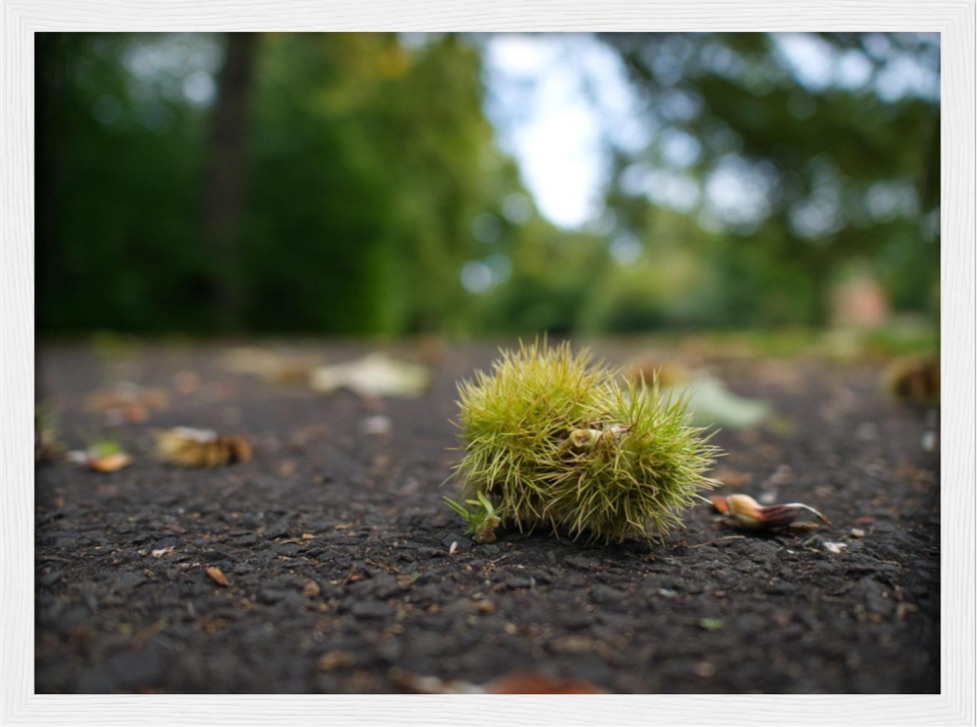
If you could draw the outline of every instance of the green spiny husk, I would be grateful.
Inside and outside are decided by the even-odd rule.
[[[554,348],[538,342],[502,353],[489,374],[480,371],[459,385],[460,435],[465,455],[454,471],[463,483],[462,496],[474,498],[481,492],[491,498],[502,521],[523,530],[546,526],[575,540],[618,542],[631,538],[657,539],[681,522],[681,513],[699,498],[698,492],[717,484],[704,476],[719,452],[702,429],[690,426],[685,399],[661,398],[656,382],[646,388],[641,382],[621,383],[619,372],[594,362],[588,350],[573,354],[568,342]]]

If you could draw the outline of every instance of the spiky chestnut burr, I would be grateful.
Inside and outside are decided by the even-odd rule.
[[[455,472],[463,483],[462,496],[474,499],[480,494],[490,498],[501,521],[526,531],[543,526],[573,538],[616,543],[631,538],[657,539],[681,522],[682,512],[700,498],[698,493],[717,484],[705,476],[718,452],[702,429],[689,426],[685,400],[660,397],[657,383],[644,387],[636,382],[621,383],[620,373],[594,361],[587,350],[574,354],[567,342],[554,348],[538,342],[520,345],[518,351],[503,351],[489,373],[479,372],[459,385],[460,433],[464,455]]]

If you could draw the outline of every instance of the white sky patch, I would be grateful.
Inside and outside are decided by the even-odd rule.
[[[755,224],[769,213],[769,179],[742,161],[730,156],[703,180],[696,181],[687,170],[701,158],[701,142],[683,131],[654,129],[628,81],[619,57],[590,34],[497,34],[485,36],[486,113],[497,131],[500,146],[517,160],[523,179],[541,214],[553,224],[570,229],[596,224],[604,212],[602,195],[608,172],[607,141],[634,153],[642,149],[655,131],[663,134],[659,146],[663,168],[636,167],[628,180],[631,190],[645,192],[653,202],[687,212],[705,202],[707,216],[744,228]],[[798,85],[816,93],[835,86],[854,90],[870,84],[884,101],[909,95],[932,98],[939,97],[939,73],[905,57],[892,56],[874,80],[872,62],[860,48],[839,51],[814,33],[782,33],[773,35],[776,48],[788,62]],[[809,231],[833,226],[831,202],[821,199],[799,214],[800,226]],[[697,115],[701,102],[676,90],[663,106],[679,121]],[[817,106],[801,91],[790,98],[790,110],[799,121],[811,117]],[[865,37],[872,54],[886,56],[892,45],[884,35]],[[732,58],[721,46],[708,49],[718,70],[727,67]]]
[[[192,104],[199,107],[208,107],[214,99],[216,94],[216,85],[214,77],[211,72],[200,70],[190,74],[183,82],[182,90],[185,97]]]
[[[785,33],[773,35],[776,44],[789,63],[799,82],[806,87],[819,91],[824,90],[832,83],[834,75],[834,52],[828,44],[815,35],[806,33]]]
[[[518,160],[524,181],[543,216],[558,226],[575,229],[598,216],[603,208],[601,196],[607,173],[606,138],[631,148],[639,148],[646,140],[634,99],[617,56],[591,36],[570,34],[517,35],[505,34],[488,38],[486,63],[489,98],[487,112],[499,133],[500,146]]]
[[[750,227],[756,225],[769,214],[769,199],[771,191],[772,181],[763,175],[760,165],[751,165],[739,157],[732,155],[726,155],[708,176],[705,182],[705,194],[708,205],[707,214],[736,227]]]
[[[630,235],[624,235],[614,238],[610,245],[609,250],[612,257],[616,263],[626,266],[635,263],[641,256],[643,248],[640,242],[634,237]]]
[[[695,178],[686,173],[665,168],[652,168],[643,163],[637,163],[630,166],[624,173],[621,180],[622,189],[627,193],[633,195],[643,194],[655,203],[683,212],[690,212],[700,201],[700,188]]]
[[[840,52],[813,33],[784,33],[773,35],[778,49],[788,61],[798,81],[811,90],[821,91],[831,86],[852,89],[861,88],[872,80],[872,64],[860,49],[851,49]],[[866,37],[866,43],[873,52],[889,58],[875,80],[875,90],[884,101],[893,102],[907,96],[935,99],[939,97],[940,74],[906,55],[900,55],[892,50],[892,44],[882,35],[872,34]]]

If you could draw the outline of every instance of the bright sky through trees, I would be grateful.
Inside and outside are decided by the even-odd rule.
[[[410,334],[419,332],[550,331],[623,332],[671,327],[828,324],[832,291],[853,275],[874,276],[897,312],[931,314],[938,306],[940,167],[940,36],[910,33],[736,34],[439,34],[256,34],[241,65],[223,62],[232,34],[65,34],[40,36],[38,88],[38,198],[39,320],[51,332],[111,328],[135,331],[232,329],[218,320],[216,301],[237,299],[235,316],[248,330]],[[239,233],[226,254],[215,250],[219,235],[200,224],[202,201],[221,198],[208,170],[234,168],[224,179],[243,180],[241,203],[204,206],[232,221]],[[219,113],[240,97],[249,99],[248,108]],[[244,82],[221,69],[254,69]],[[244,138],[231,155],[219,142]]]
[[[503,34],[489,37],[486,56],[488,95],[487,114],[497,129],[502,147],[516,158],[541,213],[553,223],[566,228],[577,228],[600,214],[608,161],[604,139],[633,151],[643,145],[654,130],[641,120],[640,103],[628,82],[620,58],[592,36],[572,34],[517,35]],[[840,55],[815,35],[802,33],[777,34],[777,48],[787,59],[798,83],[818,91],[833,85],[843,88],[858,88],[868,80],[872,66],[863,54],[853,50]],[[720,228],[718,218],[749,224],[765,216],[766,181],[737,160],[728,161],[705,183],[706,213],[701,221],[709,227]],[[904,96],[939,97],[939,77],[929,69],[907,60],[894,64],[878,77],[876,93],[888,102]],[[673,171],[651,170],[631,182],[658,203],[687,212],[700,201],[700,188],[689,176]],[[694,163],[700,150],[694,138],[668,130],[662,141],[665,157],[678,169]],[[830,226],[830,220],[811,215],[799,223],[818,235]],[[880,35],[875,44],[886,42]]]
[[[524,181],[530,189],[543,216],[563,227],[577,227],[599,214],[607,161],[603,146],[604,138],[629,148],[640,148],[646,136],[638,111],[638,102],[628,84],[619,57],[591,36],[571,34],[519,35],[501,34],[488,40],[486,58],[488,94],[487,112],[498,133],[501,147],[518,160]]]

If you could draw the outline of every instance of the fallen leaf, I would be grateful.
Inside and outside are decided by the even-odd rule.
[[[426,366],[396,360],[382,354],[373,354],[360,359],[340,364],[320,367],[313,369],[309,378],[309,385],[315,391],[321,393],[331,393],[345,388],[365,398],[380,397],[413,397],[423,392],[429,384],[430,375]]]
[[[883,386],[892,397],[904,402],[927,406],[937,406],[940,402],[940,361],[938,356],[908,356],[892,361],[882,375]]]
[[[592,683],[580,679],[549,677],[548,675],[524,672],[505,676],[491,682],[487,685],[486,692],[492,694],[604,694],[605,690]]]
[[[257,375],[269,382],[280,384],[292,384],[305,382],[318,362],[315,358],[278,352],[257,348],[238,348],[227,353],[223,365],[225,370],[238,374]]]
[[[715,426],[726,429],[747,429],[761,423],[770,416],[771,410],[767,401],[753,400],[738,396],[729,391],[723,382],[706,374],[696,374],[690,383],[662,389],[662,396],[674,395],[686,397],[694,426],[703,427]]]
[[[207,574],[214,582],[223,587],[229,586],[229,583],[226,577],[221,570],[221,569],[215,566],[210,566],[205,569]]]
[[[605,690],[592,683],[580,679],[554,677],[544,674],[532,672],[514,672],[481,685],[461,680],[445,680],[438,677],[417,675],[395,668],[390,671],[391,678],[403,687],[417,693],[430,694],[604,694]]]
[[[814,508],[802,503],[777,504],[762,506],[752,497],[742,494],[735,494],[724,497],[712,497],[711,501],[715,509],[733,520],[738,527],[749,530],[772,529],[790,526],[795,528],[794,521],[803,511],[814,515],[822,524],[831,525],[830,521]]]
[[[152,410],[165,409],[169,404],[169,397],[164,390],[156,388],[147,388],[131,382],[120,382],[110,389],[95,391],[86,398],[86,408],[101,412],[109,422],[114,424],[141,423],[147,420]]]
[[[106,473],[114,472],[122,469],[132,464],[132,458],[128,455],[122,452],[100,457],[89,458],[87,463],[89,468],[95,471]]]
[[[163,461],[170,464],[187,467],[210,467],[249,461],[252,456],[252,449],[249,441],[246,437],[220,435],[213,430],[184,427],[177,427],[156,433],[156,444],[157,456]]]

